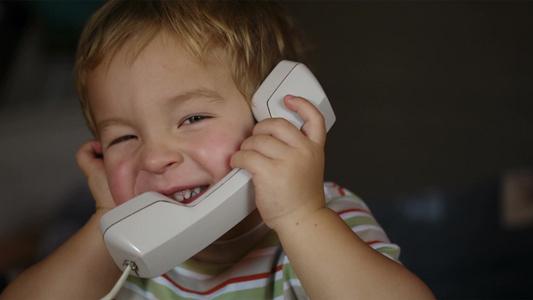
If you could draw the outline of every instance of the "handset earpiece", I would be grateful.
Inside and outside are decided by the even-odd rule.
[[[267,118],[284,118],[288,120],[300,129],[303,125],[303,121],[293,112],[287,109],[283,102],[283,98],[288,94],[305,98],[316,106],[324,116],[326,125],[326,130],[329,130],[335,122],[336,118],[330,103],[319,82],[307,67],[301,63],[284,60],[279,63],[272,71],[255,93],[252,99],[252,111],[257,122]]]

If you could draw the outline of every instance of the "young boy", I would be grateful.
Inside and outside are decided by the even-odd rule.
[[[302,98],[288,95],[284,99],[284,104],[305,122],[301,131],[283,119],[267,119],[256,124],[250,109],[250,97],[275,65],[283,59],[298,60],[299,47],[290,21],[278,5],[272,2],[186,1],[113,1],[104,5],[89,21],[81,38],[75,73],[83,111],[96,140],[87,142],[77,153],[77,159],[96,201],[96,212],[83,228],[49,257],[26,271],[9,286],[2,298],[96,299],[105,295],[119,278],[120,272],[105,249],[98,226],[99,219],[107,211],[146,191],[156,191],[180,201],[190,200],[201,195],[234,168],[244,168],[252,174],[255,187],[257,210],[207,248],[161,277],[150,279],[131,277],[116,299],[236,298],[240,299],[279,298],[353,299],[432,298],[432,294],[420,280],[398,263],[398,248],[391,244],[362,201],[343,189],[323,182],[325,130],[324,119],[314,106]]]

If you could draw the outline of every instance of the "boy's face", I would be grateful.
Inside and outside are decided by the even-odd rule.
[[[211,58],[206,65],[198,63],[175,41],[161,33],[146,47],[132,65],[129,58],[131,45],[121,48],[112,59],[109,66],[103,64],[89,74],[88,85],[90,103],[101,140],[107,177],[111,193],[116,204],[121,204],[146,191],[156,191],[181,201],[190,202],[226,175],[231,169],[229,165],[231,156],[251,133],[254,125],[254,120],[249,106],[234,84],[226,64]]]

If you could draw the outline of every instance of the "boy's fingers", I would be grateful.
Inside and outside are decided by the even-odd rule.
[[[89,155],[89,157],[93,156],[91,157],[97,158],[97,157],[102,155],[102,147],[100,142],[95,140],[92,140],[85,142],[79,149],[76,155],[78,156],[82,156]]]
[[[86,170],[88,163],[88,161],[92,151],[92,147],[90,143],[91,142],[85,142],[79,149],[76,153],[76,160],[81,170],[85,176],[86,177],[88,177],[87,170]]]
[[[267,118],[256,124],[253,130],[253,136],[258,136],[262,135],[274,137],[280,141],[290,146],[297,147],[300,143],[297,138],[297,137],[302,135],[299,129],[297,128],[287,120],[283,118]]]
[[[241,145],[240,149],[244,151],[256,151],[269,158],[273,159],[278,158],[287,151],[287,145],[283,142],[276,138],[270,135],[262,134],[254,135],[246,139]]]
[[[101,151],[101,145],[99,141],[92,141],[92,140],[83,144],[77,152],[76,157],[77,162],[81,170],[87,178],[91,169],[101,167],[103,172],[103,161],[100,160],[99,163],[94,164],[96,159],[101,159],[102,154]]]
[[[103,158],[103,154],[102,145],[100,141],[94,140],[96,141],[91,141],[91,145],[96,158]]]
[[[300,118],[305,122],[301,129],[302,133],[308,137],[309,139],[318,144],[323,145],[325,144],[326,136],[325,120],[324,117],[318,109],[310,102],[303,98],[290,95],[286,95],[284,99],[285,106],[292,111],[297,113]]]
[[[90,190],[96,203],[97,209],[110,209],[116,206],[110,193],[104,166],[104,162],[102,158],[102,154],[101,143],[98,141],[88,141],[82,145],[76,154],[76,159],[81,170],[87,179]]]
[[[240,168],[244,169],[249,172],[253,175],[257,173],[258,171],[263,169],[267,166],[269,162],[269,158],[268,158],[257,152],[252,150],[241,150],[234,153],[231,158],[230,163],[231,168]]]

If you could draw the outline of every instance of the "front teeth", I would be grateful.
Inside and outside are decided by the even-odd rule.
[[[202,188],[201,187],[197,187],[193,189],[187,189],[183,191],[178,192],[173,195],[174,199],[180,202],[187,200],[199,194],[202,190]]]

